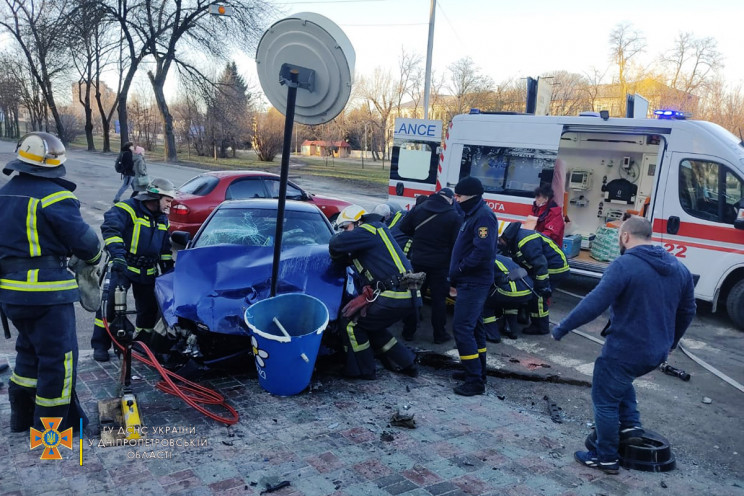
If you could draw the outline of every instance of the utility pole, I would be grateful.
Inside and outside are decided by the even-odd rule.
[[[429,28],[428,37],[427,54],[425,74],[424,105],[424,119],[428,119],[429,105],[429,100],[431,81],[431,71],[433,46],[434,28],[436,5],[436,0],[431,0]]]
[[[367,145],[367,124],[365,121],[364,126],[363,146],[362,155],[362,169],[364,169],[364,157],[366,153]]]

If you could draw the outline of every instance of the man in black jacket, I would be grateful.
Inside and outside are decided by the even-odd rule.
[[[453,338],[446,332],[446,300],[449,290],[448,272],[452,250],[463,220],[454,208],[454,192],[449,188],[443,188],[415,207],[404,217],[400,224],[400,231],[411,237],[413,241],[410,256],[414,272],[426,272],[426,281],[421,294],[425,294],[427,285],[431,292],[431,319],[434,343],[445,343]],[[416,319],[409,319],[404,323],[403,338],[410,341],[416,331]]]

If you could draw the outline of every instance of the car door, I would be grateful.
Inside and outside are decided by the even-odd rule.
[[[225,200],[251,199],[256,198],[267,198],[269,197],[263,182],[260,177],[246,177],[233,180],[226,190],[225,196]]]

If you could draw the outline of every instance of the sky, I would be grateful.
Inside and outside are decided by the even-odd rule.
[[[601,73],[608,70],[605,82],[609,82],[615,73],[609,57],[609,35],[618,23],[628,22],[646,38],[647,50],[637,58],[646,65],[669,49],[680,32],[691,32],[697,38],[714,37],[724,58],[723,78],[732,85],[744,84],[744,59],[740,52],[744,47],[744,0],[627,0],[620,2],[601,0],[437,0],[432,65],[435,72],[440,74],[456,60],[469,56],[482,71],[497,83],[510,78],[536,77],[549,71],[562,70],[586,74],[596,67]],[[371,75],[376,67],[396,69],[402,48],[426,58],[431,0],[304,0],[295,2],[274,2],[285,13],[276,20],[298,12],[314,12],[327,17],[339,26],[350,40],[356,53],[355,75]],[[236,59],[243,75],[258,84],[253,53],[246,53]]]

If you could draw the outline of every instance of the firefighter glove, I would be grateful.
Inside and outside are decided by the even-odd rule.
[[[113,258],[111,265],[111,271],[122,275],[125,274],[128,266],[126,260],[122,258]]]

